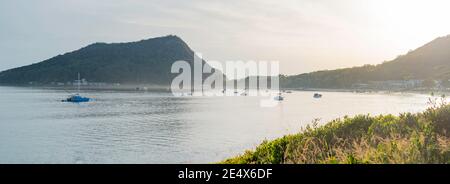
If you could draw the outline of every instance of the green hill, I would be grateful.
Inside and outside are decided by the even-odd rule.
[[[183,60],[187,61],[192,65],[194,58],[194,53],[185,42],[176,36],[167,36],[140,41],[127,43],[95,43],[75,51],[60,55],[38,63],[5,71],[0,73],[0,84],[13,85],[25,85],[30,83],[44,85],[57,82],[62,82],[75,81],[78,72],[86,79],[91,82],[115,83],[128,84],[145,84],[168,85],[176,75],[170,73],[172,63],[178,60]]]
[[[78,72],[90,82],[118,83],[127,84],[145,84],[168,85],[175,75],[170,73],[170,68],[173,62],[179,60],[184,60],[193,63],[194,53],[185,42],[176,36],[167,36],[134,42],[126,43],[96,43],[72,52],[57,56],[38,63],[1,72],[0,77],[0,84],[7,85],[25,85],[30,83],[44,85],[59,82],[67,82],[75,80]],[[373,81],[404,80],[443,80],[448,81],[450,77],[450,36],[438,38],[431,42],[405,55],[400,56],[394,60],[380,64],[333,70],[327,70],[291,76],[281,76],[280,83],[282,88],[350,88],[355,84],[365,83]]]
[[[371,81],[404,80],[427,80],[431,79],[436,80],[446,80],[450,79],[450,36],[438,38],[431,42],[405,55],[400,56],[394,60],[377,65],[368,65],[357,67],[334,70],[319,71],[310,73],[292,76],[283,76],[280,80],[282,87],[289,88],[350,88],[353,84],[364,83]]]

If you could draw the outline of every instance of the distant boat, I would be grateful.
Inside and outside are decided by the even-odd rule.
[[[322,94],[316,93],[314,94],[314,98],[321,98],[322,96]]]
[[[79,96],[81,95],[76,94],[74,95],[72,95],[65,100],[63,101],[66,102],[73,102],[75,103],[88,102],[90,101],[90,98]]]
[[[78,72],[78,82],[77,80],[78,85],[77,90],[77,94],[69,96],[66,100],[63,100],[63,102],[71,102],[76,103],[89,102],[90,100],[90,98],[81,96],[79,94],[81,82],[80,78],[80,74]]]
[[[291,91],[286,91],[285,93],[289,94],[293,92]]]
[[[279,101],[283,101],[284,99],[283,95],[282,97],[280,92],[279,94],[278,92],[277,96],[274,97],[274,100]]]

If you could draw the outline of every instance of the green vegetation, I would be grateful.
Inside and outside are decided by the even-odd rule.
[[[243,155],[223,161],[223,163],[232,164],[309,164],[317,163],[322,164],[361,164],[422,163],[450,163],[450,137],[447,133],[450,129],[450,105],[446,105],[444,100],[437,102],[439,100],[431,100],[432,107],[421,113],[415,114],[405,113],[398,116],[388,115],[384,115],[373,117],[366,115],[361,115],[351,118],[346,117],[332,121],[325,125],[320,127],[315,123],[311,126],[306,127],[301,133],[295,135],[291,135],[272,141],[265,141],[253,151],[248,151]]]
[[[0,73],[0,84],[15,85],[26,85],[32,83],[38,85],[46,85],[55,82],[71,82],[77,79],[77,73],[91,82],[119,83],[126,84],[153,84],[169,86],[171,81],[178,74],[172,74],[171,69],[172,63],[179,60],[184,60],[192,64],[194,60],[194,53],[185,42],[176,36],[167,36],[140,41],[125,43],[96,43],[72,52],[57,56],[41,62],[34,64],[5,71]]]
[[[352,85],[360,83],[367,83],[371,81],[405,80],[439,80],[448,81],[450,78],[450,52],[448,52],[448,48],[450,48],[450,36],[438,38],[427,44],[413,51],[411,51],[405,55],[402,55],[391,61],[376,65],[366,65],[357,67],[334,70],[321,71],[291,76],[281,76],[280,81],[281,87],[286,88],[338,88],[342,89],[352,87]],[[430,85],[429,83],[425,85]]]
[[[126,43],[96,43],[72,52],[57,56],[35,64],[0,72],[0,84],[13,85],[25,85],[29,84],[44,85],[52,83],[63,83],[75,80],[78,72],[90,82],[118,83],[127,84],[155,84],[167,87],[176,75],[169,72],[172,63],[178,60],[183,60],[193,63],[194,53],[185,42],[176,36],[167,36],[134,42]],[[377,65],[366,65],[359,67],[322,71],[290,76],[280,76],[280,88],[317,88],[340,89],[351,88],[355,85],[369,83],[375,81],[408,80],[425,80],[424,87],[432,88],[435,80],[443,81],[442,85],[446,87],[450,86],[450,53],[448,49],[450,45],[450,36],[437,38],[437,39],[405,55],[400,56],[394,60]]]

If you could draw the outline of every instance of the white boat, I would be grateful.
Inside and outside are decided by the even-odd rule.
[[[322,94],[316,93],[314,94],[314,98],[321,98],[322,96]]]
[[[274,97],[274,100],[279,101],[283,101],[284,99],[283,95],[282,97],[280,92],[279,94],[278,92],[277,96]]]

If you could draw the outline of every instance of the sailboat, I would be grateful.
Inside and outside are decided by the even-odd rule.
[[[90,98],[81,96],[79,94],[81,82],[80,75],[80,73],[78,73],[77,89],[77,93],[68,97],[66,100],[62,100],[65,102],[71,102],[75,103],[88,102],[90,101]]]

